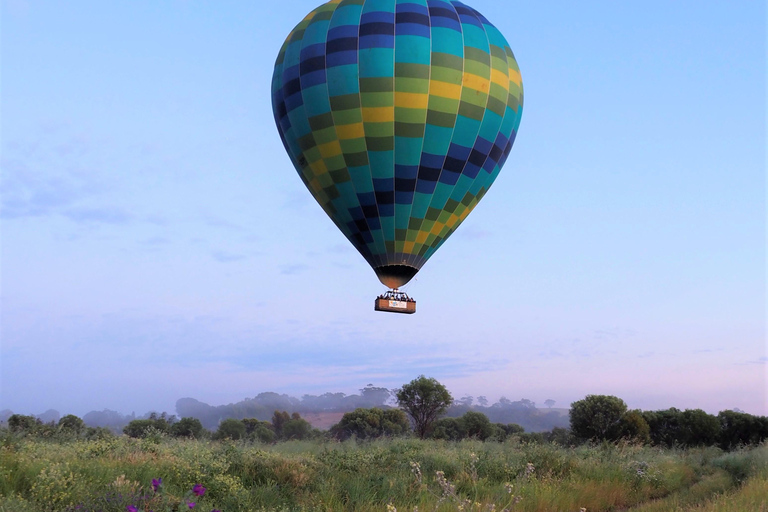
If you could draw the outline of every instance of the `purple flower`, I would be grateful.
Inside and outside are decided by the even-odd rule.
[[[152,481],[152,485],[154,492],[157,492],[159,488],[162,484],[162,478],[154,479],[153,477]]]
[[[196,504],[194,503],[196,502],[188,502],[188,506],[190,510],[191,509],[194,508]]]
[[[200,484],[195,484],[192,490],[193,494],[197,496],[203,496],[207,489]]]
[[[127,505],[126,508],[127,512],[138,512],[138,510],[135,506],[131,505]]]

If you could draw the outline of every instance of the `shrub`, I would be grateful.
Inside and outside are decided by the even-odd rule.
[[[217,439],[227,439],[238,440],[244,438],[246,434],[246,426],[243,421],[232,418],[224,420],[220,423],[217,431],[214,437]]]
[[[368,439],[389,436],[399,436],[408,432],[410,428],[408,420],[404,412],[397,409],[359,408],[352,412],[345,413],[340,422],[333,426],[330,431],[331,435],[338,440],[344,440],[354,436],[359,439]]]

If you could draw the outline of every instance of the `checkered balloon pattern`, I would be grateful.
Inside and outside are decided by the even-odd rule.
[[[483,15],[457,0],[333,0],[312,11],[288,36],[277,57],[272,84],[273,111],[280,135],[298,174],[325,212],[375,270],[380,280],[392,289],[407,283],[460,224],[492,185],[512,148],[522,115],[523,93],[519,67],[505,38]]]

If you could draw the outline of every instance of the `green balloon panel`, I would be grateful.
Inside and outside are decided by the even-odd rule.
[[[333,0],[312,11],[289,35],[277,57],[272,84],[273,109],[280,136],[299,175],[319,204],[374,269],[395,265],[410,267],[414,274],[463,221],[488,190],[506,160],[516,136],[522,112],[523,94],[519,69],[507,41],[495,27],[477,11],[458,1],[438,0]]]

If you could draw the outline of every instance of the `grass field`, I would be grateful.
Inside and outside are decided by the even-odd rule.
[[[406,438],[360,443],[353,442],[299,441],[271,445],[168,439],[158,436],[138,440],[124,437],[86,441],[35,440],[5,435],[0,448],[0,512],[70,511],[75,512],[126,512],[132,506],[145,511],[190,510],[188,503],[195,502],[194,511],[291,511],[295,510],[364,511],[500,511],[505,509],[523,512],[635,511],[768,512],[768,445],[731,452],[708,448],[670,451],[628,444],[568,447],[540,444],[424,441]],[[190,493],[195,483],[207,488],[203,497]],[[162,484],[157,493],[153,491],[152,480],[162,478]]]

